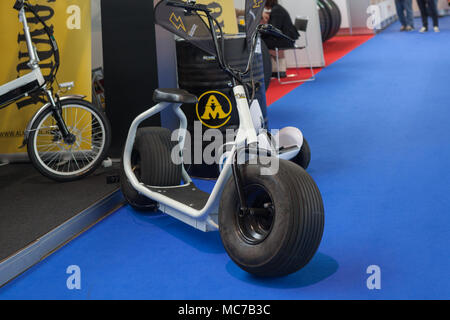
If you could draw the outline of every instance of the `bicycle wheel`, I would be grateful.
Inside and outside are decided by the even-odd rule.
[[[61,101],[61,115],[69,131],[73,136],[73,141],[65,141],[53,116],[53,111],[50,107],[38,117],[32,125],[27,145],[29,157],[33,164],[40,173],[51,179],[62,182],[77,180],[92,173],[102,162],[106,155],[111,140],[110,136],[111,132],[109,122],[103,113],[87,101],[79,99],[70,99]]]

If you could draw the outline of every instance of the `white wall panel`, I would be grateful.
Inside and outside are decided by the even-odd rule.
[[[319,18],[317,7],[316,0],[304,0],[300,1],[296,0],[280,0],[279,3],[290,13],[292,21],[294,22],[296,17],[308,17],[309,20],[307,37],[310,50],[312,63],[314,67],[321,67],[325,65]],[[306,52],[303,50],[297,52],[299,59],[299,63],[302,67],[306,67]],[[295,67],[295,60],[292,52],[287,51],[287,55],[288,67]],[[302,36],[297,42],[297,45],[302,46],[305,40]]]

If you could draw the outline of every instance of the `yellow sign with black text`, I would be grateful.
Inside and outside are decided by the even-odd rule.
[[[212,12],[212,16],[218,20],[226,34],[238,34],[238,24],[236,16],[235,9],[234,0],[198,0],[197,3],[208,5],[208,7]]]
[[[54,35],[59,46],[61,64],[57,77],[59,83],[75,81],[75,86],[69,93],[91,97],[91,15],[90,0],[31,0],[40,17],[54,30]],[[2,49],[0,53],[0,86],[30,72],[27,66],[29,59],[27,53],[23,30],[23,25],[19,22],[17,11],[12,8],[14,1],[0,1],[0,42]],[[27,152],[18,148],[22,143],[24,130],[32,117],[45,101],[35,101],[30,97],[26,97],[11,105],[0,110],[0,155],[6,155]],[[31,13],[27,13],[29,28],[40,59],[40,66],[44,77],[48,75],[54,62],[46,34],[42,32],[43,26],[35,19]]]

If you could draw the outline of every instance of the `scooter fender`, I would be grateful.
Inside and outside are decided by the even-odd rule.
[[[37,111],[29,122],[25,130],[24,135],[24,139],[22,145],[18,148],[22,148],[27,145],[32,126],[38,117],[47,110],[47,109],[52,107],[51,103],[48,103],[44,105]],[[60,101],[62,101],[72,99],[83,99],[87,96],[81,95],[69,95],[61,97],[60,96]]]
[[[272,154],[282,159],[289,160],[295,157],[298,153],[303,143],[303,136],[300,130],[293,128],[297,131],[286,128],[280,130],[274,138],[270,139],[266,131],[262,131],[258,136],[258,147],[268,151]],[[229,151],[222,154],[219,161],[219,170],[222,171],[223,167],[227,160],[232,154],[231,151]],[[289,149],[284,152],[278,152],[278,144],[280,138],[283,139],[283,144],[279,144],[280,146],[289,147]]]
[[[278,131],[278,132],[273,138],[279,152],[279,157],[286,160],[290,160],[296,156],[300,151],[303,144],[303,136],[302,132],[298,128],[292,127],[285,127]]]

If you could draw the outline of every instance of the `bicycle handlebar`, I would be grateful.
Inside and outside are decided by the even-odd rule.
[[[55,38],[53,34],[53,28],[49,27],[45,22],[39,15],[37,11],[34,6],[25,1],[28,0],[16,0],[13,8],[19,11],[23,9],[32,13],[39,23],[41,23],[44,29],[44,31],[47,35],[50,41],[51,48],[53,53],[53,56],[55,61],[49,74],[46,78],[46,83],[51,85],[55,78],[59,68],[60,64],[60,58],[59,49]]]
[[[16,0],[15,5],[14,3],[13,9],[18,10],[16,11],[20,11],[24,5],[24,0]]]

